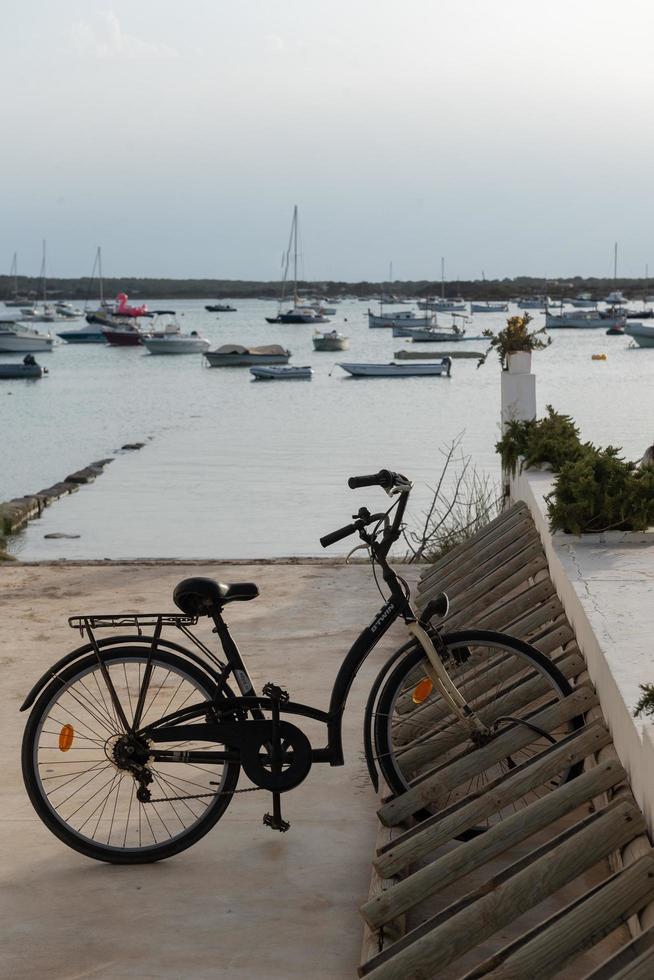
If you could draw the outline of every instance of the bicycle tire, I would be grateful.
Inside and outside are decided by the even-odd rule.
[[[219,794],[206,799],[164,804],[142,803],[135,798],[135,781],[131,774],[119,769],[110,756],[121,731],[96,656],[90,655],[64,669],[42,692],[28,719],[22,743],[22,768],[26,789],[37,814],[53,834],[74,850],[94,859],[119,864],[149,863],[170,857],[193,845],[214,826],[228,807],[239,778],[240,765],[233,762],[207,764],[207,768],[187,763],[147,763],[153,774],[153,798],[205,792]],[[140,727],[186,704],[212,698],[216,687],[211,677],[195,664],[164,650],[152,654],[140,647],[103,650],[102,657],[130,723],[133,718],[143,669],[148,660],[154,665]],[[85,785],[95,794],[77,808],[80,799],[86,795]],[[93,809],[96,797],[109,789]],[[156,748],[172,747],[159,743]]]
[[[387,677],[378,697],[374,717],[374,738],[377,760],[385,780],[394,795],[406,792],[413,780],[477,749],[435,688],[418,704],[414,703],[418,685],[425,676],[426,656],[421,647],[413,646],[397,664]],[[460,691],[486,724],[497,722],[504,715],[503,706],[514,704],[511,717],[525,720],[554,698],[559,700],[572,692],[570,684],[554,663],[532,646],[507,634],[481,630],[468,630],[441,636],[446,648],[442,660]],[[534,740],[524,749],[455,788],[436,806],[419,810],[415,815],[420,821],[462,800],[547,747],[552,742],[534,732]],[[563,771],[543,787],[539,787],[496,814],[485,823],[467,830],[461,839],[484,832],[489,826],[581,772],[584,763],[577,763]],[[550,736],[556,742],[583,726],[583,718],[575,717],[559,726]],[[520,697],[528,691],[540,691],[521,706]]]

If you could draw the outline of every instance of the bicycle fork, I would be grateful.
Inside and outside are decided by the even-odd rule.
[[[422,648],[428,660],[427,675],[455,714],[470,733],[488,734],[488,730],[463,697],[449,676],[445,668],[432,639],[423,627],[416,621],[406,623],[409,632]]]

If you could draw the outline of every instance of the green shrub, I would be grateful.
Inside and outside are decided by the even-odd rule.
[[[619,530],[623,531],[644,530],[654,525],[654,467],[639,468],[635,463],[626,461],[619,455],[620,450],[610,446],[602,449],[586,443],[577,456],[561,466],[551,494],[546,498],[551,529],[577,534]]]
[[[483,336],[490,339],[489,347],[479,360],[477,368],[484,364],[488,356],[494,349],[497,353],[503,370],[507,369],[507,357],[509,353],[528,352],[544,349],[552,343],[550,336],[544,341],[540,335],[547,333],[545,327],[530,333],[527,326],[531,321],[529,314],[508,317],[505,327],[496,334],[490,329],[483,330]]]
[[[508,421],[502,438],[496,445],[496,451],[500,454],[504,470],[515,476],[519,457],[524,457],[523,468],[527,469],[548,463],[556,472],[567,462],[577,457],[582,449],[578,430],[570,416],[556,412],[551,405],[547,405],[547,415],[540,420],[517,421]]]

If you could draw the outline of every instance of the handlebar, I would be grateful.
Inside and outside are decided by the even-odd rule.
[[[375,474],[350,477],[348,481],[349,488],[352,489],[369,486],[380,486],[386,489],[392,487],[395,481],[396,474],[388,470],[384,469]]]
[[[348,525],[327,534],[319,539],[323,548],[329,547],[331,545],[356,532],[359,528],[359,524],[352,523]]]
[[[386,556],[393,542],[399,538],[401,531],[401,523],[411,487],[410,481],[403,475],[384,469],[375,474],[350,477],[347,485],[352,489],[369,486],[379,486],[388,491],[400,494],[400,499],[393,524],[389,527],[387,515],[381,514],[371,515],[365,507],[360,509],[356,520],[352,523],[327,534],[320,538],[321,545],[325,548],[357,532],[363,532],[367,526],[375,521],[386,520],[386,526],[381,544],[377,548],[377,556]],[[370,540],[362,534],[364,541]]]

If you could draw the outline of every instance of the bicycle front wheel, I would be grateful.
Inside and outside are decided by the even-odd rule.
[[[240,765],[231,762],[197,761],[199,751],[217,751],[216,743],[183,741],[156,743],[156,749],[194,751],[194,761],[153,761],[148,755],[149,744],[140,746],[126,737],[125,726],[111,696],[105,676],[95,655],[71,664],[45,688],[31,712],[23,738],[22,761],[24,781],[33,807],[49,829],[67,845],[90,857],[113,863],[131,864],[151,862],[174,855],[196,842],[215,824],[227,808],[239,777]],[[133,723],[148,664],[151,670],[143,700],[140,728],[177,710],[211,699],[215,686],[210,676],[193,664],[164,650],[149,656],[147,649],[123,648],[102,653],[104,665],[129,727]],[[153,802],[139,800],[139,783],[128,764],[132,753],[141,751],[150,780],[148,788]]]
[[[581,727],[584,719],[577,717],[561,723],[546,735],[530,729],[526,723],[539,709],[567,696],[572,691],[568,681],[552,662],[532,646],[505,634],[479,630],[472,630],[441,637],[445,643],[442,661],[454,684],[488,730],[488,737],[480,744],[487,744],[509,726],[525,722],[524,730],[530,734],[527,745],[490,765],[481,765],[473,777],[466,776],[459,785],[449,787],[437,804],[416,814],[420,818],[425,818],[484,790],[489,784]],[[472,740],[466,726],[457,718],[430,679],[426,656],[421,647],[413,647],[398,663],[388,676],[378,698],[374,722],[374,736],[378,762],[388,785],[395,795],[406,791],[414,781],[478,750],[480,743]],[[565,769],[542,786],[535,787],[471,832],[478,833],[581,772],[582,763]]]

